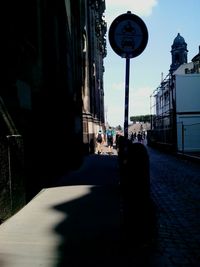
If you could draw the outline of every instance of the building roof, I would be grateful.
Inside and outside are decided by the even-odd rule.
[[[184,39],[180,34],[179,32],[174,40],[173,45],[174,46],[179,46],[187,44],[186,43]]]
[[[173,74],[176,75],[182,75],[186,73],[186,70],[192,70],[194,66],[193,62],[188,62],[190,63],[185,63],[181,65],[176,69],[178,70],[175,70]]]
[[[200,45],[199,48],[199,53],[195,56],[192,58],[192,62],[200,61]]]

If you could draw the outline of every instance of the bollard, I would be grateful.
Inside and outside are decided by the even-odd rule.
[[[119,154],[120,174],[121,206],[122,204],[122,226],[125,239],[127,241],[139,246],[149,243],[152,239],[152,235],[154,234],[155,221],[153,205],[151,200],[150,193],[150,179],[149,158],[146,147],[142,143],[138,143],[124,142],[123,140],[123,144],[127,146],[123,148]]]

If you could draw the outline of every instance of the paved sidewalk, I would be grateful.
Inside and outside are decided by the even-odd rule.
[[[120,223],[117,191],[110,187],[80,186],[66,186],[44,189],[25,207],[15,215],[0,226],[0,267],[37,267],[41,266],[45,267],[56,266],[111,266],[114,262],[116,267],[120,253],[119,221]]]
[[[37,267],[41,266],[45,267],[86,266],[121,266],[122,259],[120,251],[120,219],[118,178],[117,161],[117,156],[99,155],[91,155],[86,157],[84,162],[80,169],[70,173],[60,179],[56,187],[49,188],[45,188],[21,210],[16,214],[0,225],[0,267]]]

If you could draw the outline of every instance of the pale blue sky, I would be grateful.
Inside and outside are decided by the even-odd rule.
[[[199,52],[200,38],[200,21],[199,17],[200,7],[200,0],[111,0],[106,0],[106,4],[105,19],[107,23],[108,31],[113,20],[118,16],[130,10],[130,11],[138,16],[143,20],[147,27],[149,36],[148,42],[146,47],[142,54],[130,60],[129,106],[129,116],[150,114],[150,96],[155,89],[159,86],[162,72],[164,77],[168,74],[171,62],[171,46],[178,33],[184,38],[187,44],[188,54],[188,63]],[[107,121],[111,126],[115,126],[119,125],[124,126],[125,78],[125,59],[117,55],[112,49],[107,38],[107,56],[104,61],[105,68],[104,79],[104,86],[105,116]]]

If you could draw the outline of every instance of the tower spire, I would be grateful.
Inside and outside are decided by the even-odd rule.
[[[187,44],[182,36],[178,33],[172,44],[171,48],[172,62],[170,66],[170,72],[171,74],[181,65],[185,63],[187,63],[187,55],[188,51],[187,48]]]

